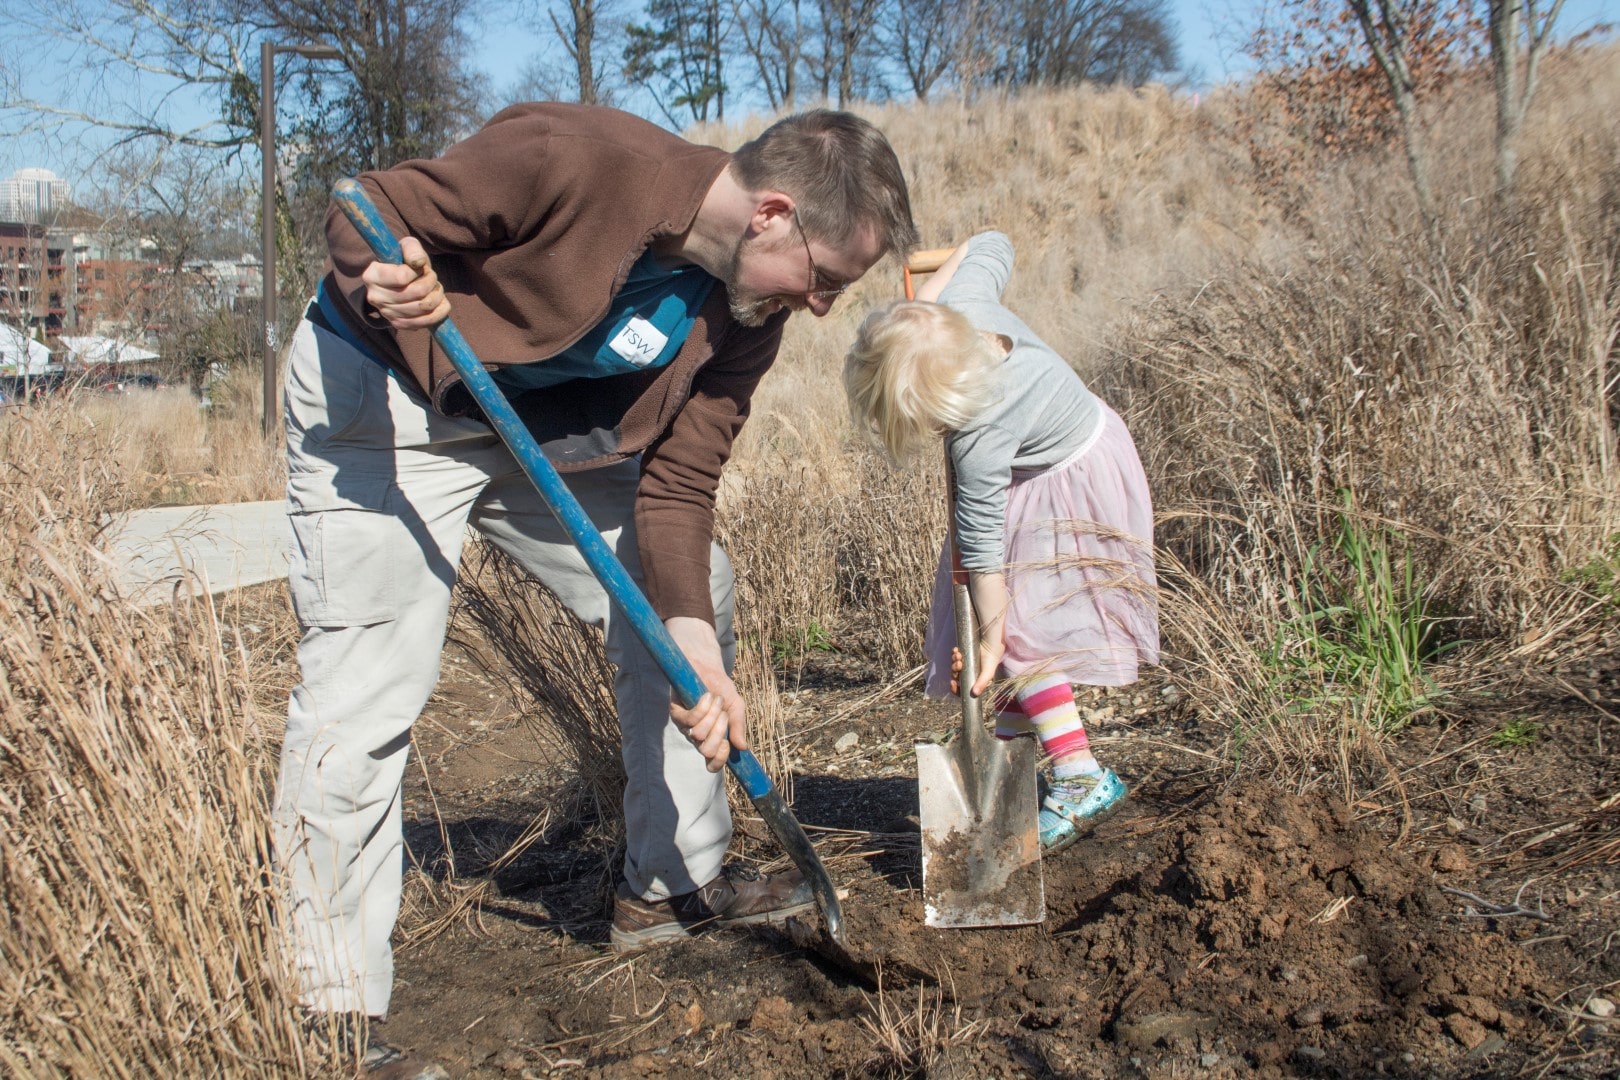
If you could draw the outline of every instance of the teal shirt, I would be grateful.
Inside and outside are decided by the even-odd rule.
[[[503,365],[490,373],[507,394],[517,394],[580,378],[598,378],[666,366],[678,352],[717,279],[693,264],[666,269],[649,250],[636,262],[606,316],[571,347],[556,356],[527,364]]]

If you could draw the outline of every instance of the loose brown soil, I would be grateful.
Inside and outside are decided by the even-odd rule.
[[[850,714],[877,686],[830,659],[786,700],[794,806],[842,889],[850,954],[871,966],[851,971],[778,929],[720,932],[624,958],[606,947],[615,852],[611,838],[567,793],[498,683],[452,650],[444,683],[417,730],[419,762],[407,787],[407,838],[416,864],[399,933],[396,992],[385,1036],[441,1060],[455,1076],[1194,1076],[1471,1077],[1616,1075],[1619,1023],[1587,1012],[1589,998],[1620,996],[1620,873],[1615,817],[1596,809],[1620,784],[1608,747],[1619,739],[1620,655],[1503,697],[1455,705],[1451,715],[1395,742],[1390,784],[1347,806],[1326,781],[1300,794],[1253,777],[1235,780],[1217,755],[1220,727],[1152,683],[1087,702],[1100,755],[1132,785],[1126,808],[1089,838],[1043,865],[1047,919],[1040,926],[960,931],[924,927],[913,742],[953,727],[954,710],[909,690]],[[758,821],[739,815],[736,857],[770,861],[776,853]],[[1512,717],[1541,725],[1528,747],[1497,747],[1490,738]],[[500,858],[550,808],[549,828],[516,858]]]

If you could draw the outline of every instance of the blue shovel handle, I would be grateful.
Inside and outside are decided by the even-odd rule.
[[[578,548],[607,593],[660,666],[684,707],[692,708],[707,689],[636,584],[586,514],[449,317],[431,331],[472,396]],[[842,941],[841,909],[834,885],[801,827],[752,752],[733,747],[726,763],[785,850],[810,884],[832,939]],[[334,185],[333,198],[382,263],[400,264],[404,261],[400,244],[388,229],[368,195],[356,180],[345,178]]]

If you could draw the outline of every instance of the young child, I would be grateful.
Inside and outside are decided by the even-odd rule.
[[[979,625],[978,681],[966,691],[979,696],[998,673],[1011,680],[1000,694],[997,735],[1006,739],[1034,732],[1051,761],[1053,778],[1039,811],[1042,849],[1058,852],[1085,834],[1126,797],[1126,787],[1091,751],[1070,683],[1118,687],[1136,681],[1138,664],[1158,662],[1158,626],[1149,489],[1132,440],[1121,419],[1089,390],[1067,363],[999,302],[1013,265],[1013,247],[1003,234],[987,231],[956,250],[910,301],[894,303],[867,316],[845,363],[844,380],[857,426],[871,430],[895,461],[905,460],[943,434],[956,477],[954,527]],[[948,541],[937,572],[927,639],[929,694],[938,698],[955,689],[951,662],[955,636]]]

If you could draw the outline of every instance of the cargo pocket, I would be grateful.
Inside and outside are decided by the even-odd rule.
[[[340,338],[307,322],[301,324],[289,359],[285,410],[288,429],[298,443],[311,451],[336,443],[392,446],[394,425],[388,411],[388,372],[381,364],[366,357]]]
[[[393,621],[401,611],[400,563],[413,563],[419,556],[418,543],[399,516],[388,511],[385,497],[375,509],[350,503],[319,509],[304,509],[290,514],[294,542],[289,567],[289,589],[298,620],[305,626],[339,627],[373,625]]]

